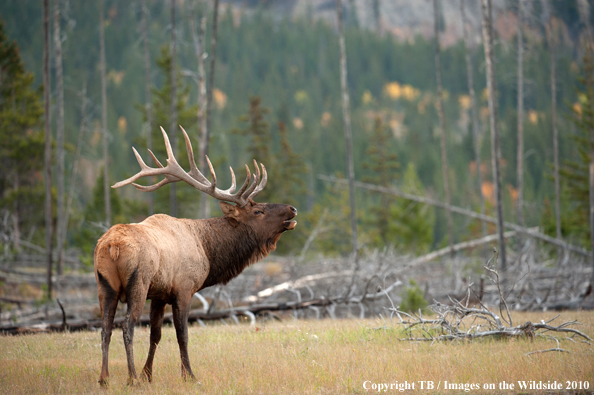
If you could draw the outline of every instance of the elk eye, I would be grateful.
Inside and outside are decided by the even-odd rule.
[[[264,212],[259,210],[255,211],[256,216],[257,215],[261,215],[265,213]]]

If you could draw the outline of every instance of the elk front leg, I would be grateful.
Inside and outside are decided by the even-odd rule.
[[[161,338],[161,332],[166,303],[162,301],[154,299],[151,301],[150,320],[151,329],[150,334],[150,347],[145,365],[142,372],[142,378],[152,382],[152,370],[154,355]]]
[[[180,351],[182,376],[185,380],[189,378],[195,381],[195,377],[191,369],[190,364],[187,347],[188,343],[188,331],[187,326],[192,294],[190,292],[189,296],[177,297],[175,301],[172,304],[173,319]]]

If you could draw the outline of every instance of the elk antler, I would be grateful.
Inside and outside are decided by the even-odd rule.
[[[257,162],[254,160],[256,173],[252,176],[246,163],[247,176],[239,191],[233,194],[236,188],[236,180],[234,172],[230,166],[232,185],[228,190],[221,190],[216,188],[217,178],[208,156],[206,158],[212,178],[212,183],[200,172],[196,165],[190,140],[184,128],[180,126],[184,136],[191,170],[187,173],[178,163],[174,156],[168,136],[165,130],[161,127],[167,153],[167,166],[163,166],[150,149],[149,153],[158,168],[148,167],[134,147],[133,151],[142,170],[137,174],[112,186],[112,188],[117,188],[131,184],[141,191],[151,192],[169,183],[183,181],[197,189],[219,200],[231,202],[243,207],[260,192],[264,189],[267,182],[267,174],[265,166],[261,163],[262,175]],[[158,176],[156,175],[165,175],[164,179],[153,185],[145,186],[133,183],[141,177]],[[251,177],[252,181],[250,186]]]

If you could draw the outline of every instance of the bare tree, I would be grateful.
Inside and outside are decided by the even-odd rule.
[[[50,85],[49,62],[49,0],[43,0],[43,38],[44,42],[43,57],[43,74],[44,96],[44,123],[45,143],[44,154],[45,176],[45,230],[47,269],[47,300],[51,300],[52,294],[52,245],[53,233],[52,218],[51,167],[52,163],[51,142],[50,117]]]
[[[351,240],[353,255],[355,262],[355,272],[357,269],[357,231],[355,209],[354,182],[354,163],[352,155],[352,138],[350,114],[350,101],[347,80],[347,74],[346,53],[343,26],[343,17],[341,0],[337,0],[337,13],[339,40],[340,58],[340,72],[342,99],[344,126],[346,149],[347,174],[349,182],[350,217],[351,227]]]
[[[199,163],[201,171],[206,175],[207,167],[204,158],[209,154],[209,148],[211,129],[212,119],[211,115],[212,111],[212,101],[214,85],[214,79],[216,56],[218,18],[219,0],[214,0],[213,11],[213,22],[211,38],[210,57],[210,72],[207,90],[206,109],[206,119],[205,123],[206,127],[203,132],[200,143],[203,149],[200,156]],[[201,202],[202,218],[206,218],[210,217],[210,207],[206,196],[202,196]]]
[[[107,128],[107,108],[106,85],[106,72],[105,49],[104,26],[104,0],[100,0],[100,63],[101,85],[102,115],[103,152],[104,170],[104,191],[106,226],[110,228],[111,222],[111,209],[109,177],[108,135]]]
[[[591,247],[592,253],[591,258],[592,270],[591,286],[594,285],[594,141],[591,141],[591,148],[589,172],[589,202],[590,210],[589,214],[591,238]],[[580,18],[586,29],[586,37],[587,47],[586,49],[587,55],[592,61],[592,53],[594,45],[594,39],[592,36],[592,30],[589,22],[590,8],[590,3],[586,0],[578,0],[578,6]],[[591,139],[594,139],[594,131],[591,131]],[[593,106],[592,102],[587,105]]]
[[[523,211],[523,196],[524,192],[523,177],[524,151],[524,86],[523,66],[524,58],[523,27],[523,0],[518,0],[518,22],[517,43],[518,49],[517,94],[517,180],[517,200],[516,204],[517,216],[516,221],[520,226],[524,226]]]
[[[150,56],[148,42],[148,8],[145,0],[142,0],[142,20],[141,27],[144,50],[145,76],[145,88],[146,102],[145,106],[146,108],[147,128],[147,145],[149,150],[152,151],[152,109],[151,86]],[[149,215],[154,214],[154,195],[151,191],[149,194]],[[151,158],[148,156],[147,160]]]
[[[201,11],[203,11],[200,17],[199,31],[197,32],[195,21],[196,15],[196,10],[198,1],[195,1],[190,11],[191,12],[190,23],[195,53],[197,60],[198,103],[198,110],[197,114],[199,129],[199,150],[200,154],[199,165],[201,169],[204,164],[205,156],[201,154],[205,151],[207,143],[206,128],[206,99],[205,62],[206,54],[204,50],[204,42],[206,29],[207,15],[206,9]]]
[[[86,109],[87,105],[87,98],[86,94],[87,90],[85,80],[81,94],[81,119],[77,141],[74,155],[71,175],[68,195],[67,196],[67,200],[64,220],[66,230],[68,226],[74,192],[79,163],[80,154],[82,146],[82,141],[86,127],[87,113]]]
[[[557,106],[556,101],[557,97],[556,86],[556,42],[555,23],[552,14],[552,8],[549,0],[542,0],[543,11],[546,36],[550,51],[551,83],[551,119],[553,135],[553,148],[554,166],[553,170],[554,176],[555,200],[555,211],[556,237],[561,240],[560,194],[559,161],[559,151],[557,121]],[[561,254],[563,250],[559,249],[559,264],[562,264]]]
[[[170,0],[171,30],[170,52],[171,56],[171,96],[170,109],[171,123],[170,125],[171,141],[174,154],[177,154],[177,135],[176,131],[177,127],[177,97],[176,86],[177,82],[176,57],[176,34],[175,15],[176,7],[175,0]],[[176,217],[178,212],[177,207],[177,191],[176,184],[175,183],[171,185],[170,194],[170,212],[171,216]]]
[[[383,34],[382,33],[381,20],[381,12],[380,14],[381,5],[380,0],[372,0],[372,4],[374,21],[375,25],[376,33],[379,35]]]
[[[63,77],[61,36],[60,25],[60,0],[54,0],[54,58],[56,70],[57,109],[56,114],[56,123],[57,131],[56,135],[57,155],[57,240],[57,275],[63,275],[64,244],[66,235],[64,205],[65,197],[64,139],[64,100]]]
[[[439,22],[438,0],[433,0],[434,20],[435,59],[437,91],[437,107],[440,129],[440,141],[442,168],[442,174],[446,203],[449,207],[451,201],[449,179],[448,162],[446,144],[446,137],[442,80],[441,76],[440,55]],[[446,211],[447,224],[448,242],[449,247],[453,248],[453,224],[451,212],[448,208]]]
[[[461,0],[460,3],[463,26],[463,32],[465,47],[465,56],[467,72],[468,86],[470,100],[472,121],[472,128],[474,144],[475,158],[477,169],[477,179],[480,204],[481,214],[485,216],[485,201],[482,192],[482,179],[481,166],[480,143],[479,135],[480,136],[478,116],[474,86],[473,71],[470,53],[471,49],[468,31],[468,23],[465,10],[465,0]],[[487,235],[487,222],[481,221],[483,237]]]
[[[499,139],[498,120],[496,96],[496,86],[493,49],[492,15],[491,0],[482,0],[482,26],[484,47],[486,64],[486,71],[488,95],[488,103],[490,118],[491,140],[491,148],[493,179],[495,187],[497,215],[497,231],[499,235],[499,247],[502,271],[506,271],[506,252],[504,235],[502,198],[501,193],[500,154]]]

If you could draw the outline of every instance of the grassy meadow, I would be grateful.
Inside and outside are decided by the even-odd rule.
[[[155,357],[153,383],[140,382],[133,386],[126,386],[127,371],[125,353],[120,329],[115,329],[110,349],[110,387],[106,390],[101,390],[97,382],[100,371],[101,352],[99,332],[66,333],[0,337],[0,394],[67,393],[144,393],[167,394],[190,393],[245,394],[331,394],[376,393],[378,383],[415,383],[414,392],[455,394],[466,393],[463,389],[445,389],[444,385],[478,385],[470,393],[521,393],[517,381],[558,382],[566,388],[568,381],[594,388],[594,346],[578,341],[562,340],[559,346],[571,353],[550,352],[526,356],[528,352],[556,347],[553,339],[483,340],[470,342],[442,343],[400,341],[405,335],[399,325],[378,319],[354,320],[290,320],[280,323],[249,325],[225,325],[193,326],[189,330],[191,364],[199,382],[185,382],[181,379],[179,353],[174,329],[170,326],[164,328],[163,336]],[[149,329],[142,327],[135,331],[135,356],[137,372],[141,371],[148,351]],[[564,312],[555,323],[576,319],[585,325],[576,328],[594,338],[594,312]],[[513,316],[515,323],[553,318],[555,313],[524,313]],[[421,389],[421,381],[433,381],[435,389]],[[502,381],[514,384],[514,389],[499,389]],[[495,384],[496,390],[483,390],[484,384]],[[400,392],[395,384],[387,393]],[[535,389],[527,393],[546,393]]]

